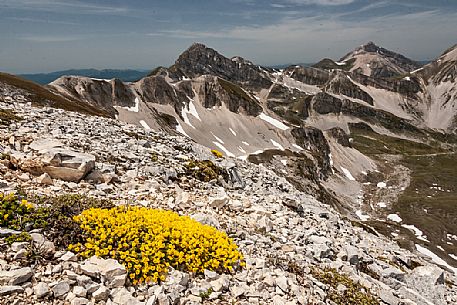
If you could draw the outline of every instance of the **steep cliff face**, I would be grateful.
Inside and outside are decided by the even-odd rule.
[[[256,66],[240,57],[235,57],[230,59],[223,56],[213,49],[206,47],[205,45],[196,43],[180,55],[173,66],[170,69],[171,71],[189,78],[194,78],[203,75],[213,75],[241,84],[250,88],[260,89],[261,88],[267,88],[272,84],[267,74],[267,71]]]

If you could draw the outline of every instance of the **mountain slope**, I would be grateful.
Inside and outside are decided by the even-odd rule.
[[[194,44],[177,59],[170,68],[158,67],[149,76],[132,83],[98,80],[79,77],[63,77],[49,85],[50,89],[62,95],[96,104],[117,115],[119,120],[141,126],[148,130],[165,130],[173,134],[180,133],[209,148],[219,150],[225,155],[263,165],[274,170],[297,188],[335,207],[343,213],[370,225],[388,236],[395,236],[406,247],[413,250],[415,242],[436,251],[442,247],[447,252],[439,252],[441,258],[454,265],[457,261],[446,254],[457,250],[457,245],[451,244],[446,234],[457,234],[457,228],[448,217],[443,227],[438,220],[440,196],[432,197],[426,201],[438,208],[428,209],[423,203],[429,194],[425,192],[418,197],[412,197],[416,185],[423,185],[424,168],[419,166],[425,160],[438,164],[441,169],[454,155],[457,141],[454,135],[432,129],[428,118],[430,111],[428,98],[434,78],[447,79],[444,75],[453,71],[452,65],[438,65],[438,70],[430,70],[430,76],[410,71],[418,66],[400,55],[370,44],[345,57],[345,64],[358,64],[368,58],[375,68],[365,75],[363,69],[343,67],[344,63],[326,60],[313,67],[292,66],[282,70],[259,67],[240,57],[228,58],[201,44]],[[418,207],[426,209],[430,212],[419,219],[408,217],[408,211]],[[426,241],[401,225],[418,227],[427,236],[434,237]],[[396,224],[391,221],[391,214],[401,215],[406,223]],[[447,215],[454,215],[455,211],[451,205],[441,206]],[[447,200],[457,199],[457,190],[449,189]],[[453,50],[442,56],[451,64],[454,55]],[[453,179],[443,176],[439,183],[446,185]],[[451,79],[445,84],[455,89],[455,81]],[[436,71],[443,71],[440,77]]]
[[[456,84],[457,74],[457,44],[444,53],[438,58],[413,74],[423,79],[423,86],[426,92],[424,98],[427,102],[425,108],[427,112],[426,119],[427,124],[431,127],[457,132],[457,88]]]
[[[73,75],[89,77],[101,79],[111,79],[116,78],[121,80],[127,82],[135,81],[144,77],[148,74],[148,72],[128,69],[123,70],[119,69],[105,69],[101,70],[93,69],[73,69],[69,70],[57,71],[49,73],[22,74],[19,76],[37,83],[43,85],[45,85],[57,79],[62,76],[67,75]]]
[[[370,42],[357,48],[340,59],[339,64],[343,66],[349,65],[348,71],[355,72],[374,77],[393,77],[406,74],[420,67],[420,65],[402,55],[378,46],[372,42]]]
[[[108,113],[87,101],[82,102],[81,100],[71,98],[69,99],[56,94],[37,84],[10,74],[0,72],[0,93],[3,98],[14,95],[20,95],[24,99],[31,102],[35,105],[40,106],[47,106],[94,115],[108,116]]]

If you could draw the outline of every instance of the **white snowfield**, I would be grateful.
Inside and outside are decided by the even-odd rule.
[[[418,252],[422,253],[424,255],[430,257],[433,262],[437,264],[445,267],[450,270],[455,274],[457,274],[457,268],[455,268],[451,266],[438,256],[434,253],[428,249],[420,245],[416,244],[415,245],[415,246]]]
[[[395,222],[399,223],[403,221],[402,220],[399,215],[395,214],[389,214],[387,217],[387,219],[392,221]]]
[[[352,181],[353,181],[357,180],[354,178],[349,170],[343,167],[340,167],[343,172],[348,179]]]
[[[284,130],[286,130],[290,128],[283,123],[278,120],[271,117],[262,112],[258,117],[259,118],[265,121],[279,129]]]
[[[151,130],[150,126],[143,120],[140,120],[139,122],[142,127],[146,130]]]

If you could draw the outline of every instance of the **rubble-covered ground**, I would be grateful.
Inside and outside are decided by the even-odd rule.
[[[7,236],[20,233],[0,228],[0,304],[200,304],[431,304],[457,304],[456,278],[451,270],[445,270],[415,253],[402,249],[396,244],[359,223],[342,217],[329,206],[297,190],[283,178],[263,166],[229,158],[216,159],[209,150],[185,138],[149,131],[114,120],[47,108],[36,108],[22,101],[18,93],[0,104],[0,109],[9,116],[3,116],[0,128],[0,186],[4,194],[19,189],[24,193],[45,196],[74,193],[113,200],[117,204],[130,204],[172,210],[218,228],[233,238],[244,255],[247,265],[245,269],[233,274],[219,274],[210,271],[197,275],[171,270],[164,283],[133,286],[126,279],[125,268],[116,262],[93,257],[84,261],[73,253],[57,247],[39,231],[30,232],[33,241],[6,243]],[[209,160],[229,173],[228,177],[203,181],[189,171],[190,160]],[[31,246],[50,254],[49,258],[24,266],[20,259]]]

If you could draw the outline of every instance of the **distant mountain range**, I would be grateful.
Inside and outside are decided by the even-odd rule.
[[[105,79],[109,79],[116,78],[121,80],[125,82],[131,82],[136,81],[146,76],[150,70],[142,70],[120,69],[105,69],[101,70],[95,69],[69,69],[71,70],[66,70],[47,73],[25,74],[18,75],[24,78],[32,81],[42,85],[45,85],[57,79],[62,76],[67,75],[73,75],[89,77],[94,78]]]

